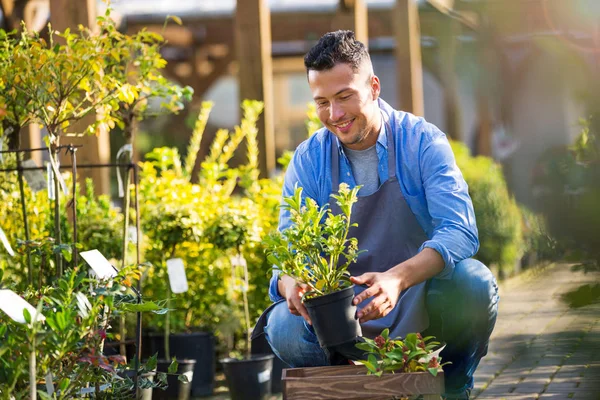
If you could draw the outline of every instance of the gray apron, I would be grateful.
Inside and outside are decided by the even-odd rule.
[[[393,133],[386,116],[383,112],[386,128],[388,151],[388,164],[389,178],[371,195],[359,197],[352,209],[351,221],[359,225],[350,229],[349,235],[357,238],[359,249],[367,251],[359,255],[357,262],[348,267],[353,277],[368,272],[384,272],[416,255],[420,247],[428,238],[409,207],[401,191],[396,174],[396,160]],[[386,328],[390,328],[390,337],[403,337],[410,332],[421,332],[430,325],[425,306],[425,281],[402,292],[394,309],[384,317],[361,324],[364,337],[373,338]],[[332,145],[332,190],[336,191],[339,186],[339,149],[335,142]],[[335,201],[331,201],[331,209],[336,214],[341,212]],[[360,310],[373,299],[369,298],[357,306]],[[355,294],[362,292],[366,288],[356,285]]]
[[[393,134],[386,115],[382,112],[386,129],[388,152],[388,163],[389,177],[376,192],[368,196],[359,197],[352,210],[352,222],[358,223],[358,227],[351,228],[350,235],[358,238],[359,249],[369,250],[360,255],[356,263],[350,266],[349,271],[354,277],[366,272],[383,272],[416,255],[420,247],[428,238],[412,212],[403,196],[396,175],[396,161]],[[363,336],[373,338],[380,334],[383,329],[390,328],[390,337],[403,337],[408,333],[421,332],[428,327],[429,321],[425,306],[425,281],[402,292],[395,307],[386,317],[361,324]],[[261,340],[269,313],[278,304],[286,300],[282,299],[268,307],[259,318],[252,334],[252,341]],[[332,142],[332,190],[339,188],[339,156],[337,143]],[[331,201],[331,208],[334,213],[340,213],[338,205]],[[365,287],[355,286],[355,294],[362,292]],[[368,299],[357,307],[360,309],[372,299]]]

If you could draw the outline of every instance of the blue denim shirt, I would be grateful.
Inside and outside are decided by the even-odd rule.
[[[474,255],[479,247],[478,232],[472,202],[468,192],[468,187],[455,161],[454,155],[445,134],[422,118],[405,112],[395,110],[380,98],[379,105],[393,132],[381,129],[376,146],[379,160],[378,170],[381,184],[388,179],[388,156],[386,134],[393,134],[396,148],[396,171],[402,194],[429,239],[418,249],[432,248],[442,256],[446,266],[435,278],[451,279],[455,264]],[[303,189],[303,196],[312,197],[320,206],[329,203],[331,191],[331,145],[337,146],[340,156],[340,180],[353,188],[356,184],[350,164],[337,138],[324,127],[298,146],[287,170],[284,181],[283,196],[292,196],[296,184]],[[277,289],[277,277],[280,271],[274,271],[270,284],[269,295],[273,302],[283,299]],[[286,229],[291,224],[289,212],[281,209],[279,223],[279,231]]]

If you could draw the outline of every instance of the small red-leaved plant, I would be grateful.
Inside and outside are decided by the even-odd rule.
[[[382,333],[373,340],[364,337],[365,342],[356,344],[356,347],[364,351],[368,354],[367,360],[359,361],[365,365],[368,370],[368,374],[380,376],[384,373],[392,373],[399,372],[403,373],[412,372],[422,372],[429,371],[434,377],[441,370],[443,365],[450,364],[446,363],[442,364],[440,357],[433,356],[434,349],[438,347],[440,343],[435,341],[433,336],[423,338],[419,333],[414,333],[408,334],[404,340],[389,338],[389,329],[385,329]]]

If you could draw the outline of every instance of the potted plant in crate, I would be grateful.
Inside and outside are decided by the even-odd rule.
[[[306,306],[321,347],[331,347],[351,342],[362,333],[359,323],[355,316],[357,307],[352,304],[354,296],[354,287],[349,278],[348,268],[357,258],[360,253],[357,238],[348,237],[349,228],[356,225],[351,223],[351,206],[357,201],[358,186],[352,189],[342,182],[337,193],[332,195],[342,212],[336,216],[327,205],[320,208],[313,199],[307,197],[303,205],[302,188],[297,187],[293,195],[284,199],[283,207],[290,212],[292,224],[288,229],[270,235],[266,240],[268,259],[282,273],[309,287],[301,299]]]

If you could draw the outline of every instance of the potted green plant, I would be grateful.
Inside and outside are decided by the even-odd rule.
[[[283,207],[289,211],[292,223],[290,227],[281,232],[275,232],[266,239],[268,259],[276,269],[308,287],[302,298],[311,319],[315,332],[322,347],[331,347],[350,342],[363,333],[355,316],[357,307],[351,303],[354,297],[354,287],[349,278],[348,268],[357,258],[360,253],[357,238],[348,237],[349,228],[357,225],[351,223],[351,207],[357,200],[358,186],[352,189],[342,182],[339,187],[338,194],[331,195],[341,210],[341,214],[334,214],[328,205],[321,207],[312,199],[308,197],[303,201],[301,187],[296,187],[293,196],[285,197]]]

